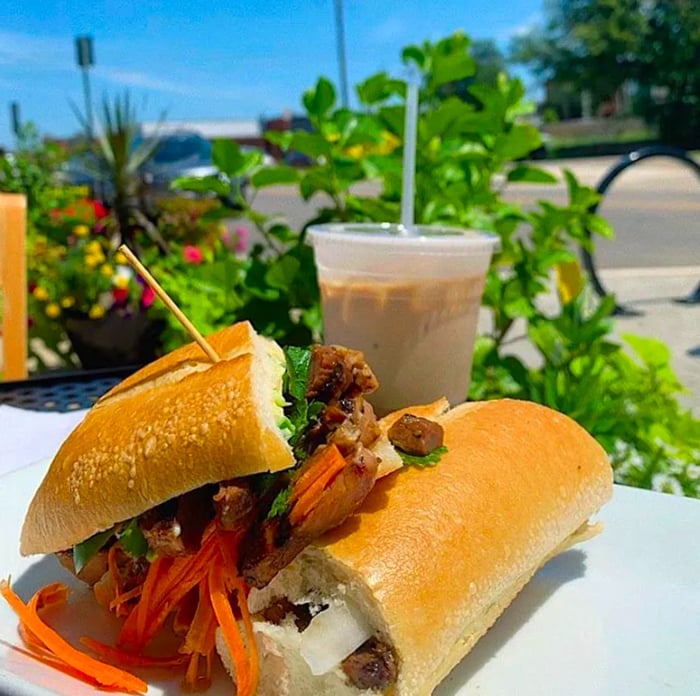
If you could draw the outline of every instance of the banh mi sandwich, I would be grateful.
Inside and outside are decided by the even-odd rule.
[[[378,482],[355,516],[306,548],[262,590],[253,589],[248,597],[255,638],[259,647],[261,671],[260,696],[349,696],[383,694],[418,696],[430,694],[498,618],[533,575],[550,558],[598,532],[588,519],[612,496],[612,472],[606,453],[581,427],[564,415],[528,402],[504,400],[460,405],[439,418],[447,450],[433,468],[405,468]],[[229,649],[221,634],[217,645],[226,662]]]
[[[363,396],[377,387],[375,376],[359,352],[336,346],[282,349],[242,322],[207,338],[220,360],[213,364],[197,344],[186,345],[135,373],[100,399],[59,450],[30,505],[21,534],[21,554],[57,553],[62,564],[94,588],[95,599],[124,620],[115,647],[86,638],[88,647],[101,658],[125,666],[163,665],[162,659],[149,658],[150,642],[166,627],[181,636],[179,650],[166,664],[185,664],[185,687],[200,688],[209,679],[217,625],[221,627],[239,663],[239,694],[254,693],[257,658],[245,602],[250,587],[262,588],[312,541],[350,516],[367,496],[377,478],[403,464]],[[0,588],[20,616],[25,642],[102,686],[134,691],[145,690],[145,683],[74,656],[58,636],[47,636],[39,612],[42,606],[65,600],[62,588],[48,588],[25,606],[5,582]]]

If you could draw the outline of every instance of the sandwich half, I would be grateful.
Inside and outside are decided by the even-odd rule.
[[[464,404],[437,418],[443,427],[446,451],[434,467],[408,467],[378,482],[355,516],[309,546],[263,589],[250,591],[249,606],[261,659],[259,695],[338,696],[365,694],[429,695],[496,620],[535,573],[548,559],[597,533],[599,528],[588,520],[612,495],[612,472],[606,453],[578,424],[562,414],[528,402],[505,400]],[[223,635],[218,634],[218,650],[228,664],[229,647]]]
[[[363,396],[376,388],[377,380],[360,352],[337,346],[281,349],[276,343],[259,335],[244,321],[207,338],[221,360],[212,364],[197,344],[187,345],[143,368],[102,397],[61,447],[30,504],[21,534],[22,554],[56,553],[62,564],[94,588],[96,600],[125,620],[117,642],[123,660],[141,659],[160,630],[171,623],[182,639],[179,652],[188,659],[186,686],[199,689],[209,678],[216,626],[223,623],[237,630],[229,619],[233,609],[222,598],[245,600],[249,587],[263,587],[314,539],[346,520],[364,500],[378,478],[403,464]]]

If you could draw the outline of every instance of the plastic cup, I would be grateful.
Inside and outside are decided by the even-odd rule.
[[[485,278],[492,254],[498,246],[498,237],[481,232],[438,226],[414,226],[409,230],[397,224],[338,223],[313,226],[307,231],[314,251],[321,293],[325,343],[342,345],[361,350],[379,379],[379,389],[368,398],[380,415],[406,406],[427,403],[444,396],[454,405],[465,400],[468,392],[477,322]]]

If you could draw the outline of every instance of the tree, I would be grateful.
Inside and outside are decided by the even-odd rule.
[[[627,81],[637,86],[639,96],[637,107],[645,117],[658,125],[662,140],[684,144],[697,131],[700,123],[700,15],[696,0],[549,0],[546,6],[546,23],[513,40],[510,49],[510,59],[514,62],[529,65],[540,78],[560,86],[569,85],[579,92],[586,90],[591,94],[594,108],[611,99]]]
[[[660,136],[664,141],[687,147],[696,147],[700,141],[700,10],[696,0],[657,0],[651,8],[648,19],[648,29],[643,51],[640,56],[637,76],[640,87],[638,102],[639,111],[650,121],[657,124]]]

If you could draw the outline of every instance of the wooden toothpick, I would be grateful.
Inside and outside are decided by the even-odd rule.
[[[185,329],[204,351],[213,363],[222,360],[216,352],[155,279],[141,262],[124,243],[119,248],[134,269],[143,279],[179,321]]]

